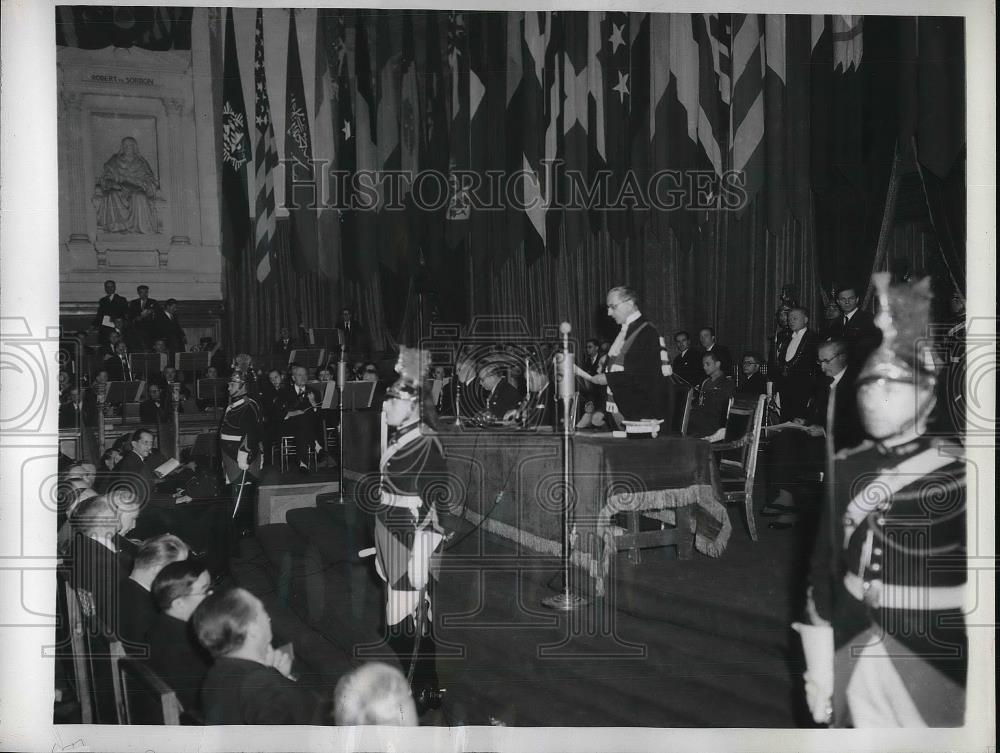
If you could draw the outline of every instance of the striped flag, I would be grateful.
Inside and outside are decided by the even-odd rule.
[[[369,25],[365,10],[356,12],[355,50],[355,79],[353,108],[354,120],[351,131],[356,150],[354,166],[358,172],[373,176],[378,170],[375,142],[375,99],[368,29]],[[375,273],[377,257],[376,251],[378,240],[377,211],[379,204],[379,194],[369,179],[362,185],[354,196],[357,206],[353,214],[356,245],[360,259],[359,269],[363,280],[369,280]]]
[[[447,53],[451,91],[449,112],[450,116],[449,171],[469,169],[470,151],[469,137],[470,111],[470,87],[469,52],[465,13],[449,11],[447,31]],[[467,187],[460,184],[452,171],[450,180],[448,209],[446,215],[446,244],[451,248],[457,248],[467,240],[471,205]]]
[[[541,126],[545,121],[547,87],[544,68],[548,33],[551,21],[549,12],[526,11],[524,20],[523,75],[522,103],[524,122],[539,125],[523,131],[522,152],[522,195],[527,221],[524,226],[525,260],[530,263],[541,257],[544,253],[546,242],[546,212],[545,199],[547,186],[541,164],[541,160],[545,152],[546,132]]]
[[[725,126],[728,94],[722,94],[724,80],[728,77],[728,49],[721,41],[727,39],[723,21],[718,14],[693,14],[692,25],[699,52],[699,98],[697,128],[698,141],[709,163],[716,174],[721,176],[723,169],[723,147],[726,142]]]
[[[254,154],[255,176],[255,253],[256,277],[259,282],[266,280],[272,269],[273,252],[272,247],[276,221],[273,174],[278,162],[265,73],[262,10],[258,8],[256,14],[254,71],[256,96],[255,115],[256,138]]]
[[[731,119],[732,169],[742,173],[748,203],[753,201],[764,182],[765,155],[764,132],[764,56],[761,41],[761,18],[755,14],[734,14],[732,20],[732,90],[730,114]]]

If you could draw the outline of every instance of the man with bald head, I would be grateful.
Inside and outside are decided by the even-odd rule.
[[[654,325],[643,316],[638,306],[637,295],[633,289],[625,286],[616,286],[609,291],[606,298],[607,314],[620,327],[619,332],[608,353],[608,365],[606,373],[592,375],[575,365],[576,375],[589,383],[608,387],[607,412],[617,420],[663,419],[661,355],[660,337]]]

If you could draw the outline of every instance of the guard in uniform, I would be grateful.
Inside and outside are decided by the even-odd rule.
[[[420,714],[439,705],[441,698],[435,662],[435,646],[433,634],[432,585],[438,574],[436,563],[444,542],[450,535],[452,516],[446,505],[448,497],[447,477],[441,446],[433,430],[421,417],[422,384],[430,359],[428,352],[402,347],[396,369],[401,378],[389,389],[384,408],[392,436],[380,463],[380,497],[375,516],[376,570],[386,584],[386,610],[387,642],[397,654],[408,678]]]
[[[927,425],[935,406],[936,369],[925,342],[931,296],[928,280],[889,288],[889,274],[875,275],[881,310],[876,321],[884,336],[882,344],[870,357],[858,379],[858,406],[866,430],[873,439],[836,455],[828,511],[823,515],[813,558],[805,618],[792,626],[801,634],[808,669],[805,675],[807,699],[815,721],[841,727],[945,727],[963,725],[967,663],[967,639],[963,613],[966,580],[965,479],[962,446],[927,436]]]
[[[229,485],[232,503],[229,513],[230,524],[228,528],[234,537],[241,537],[253,531],[256,505],[256,481],[261,472],[263,455],[262,449],[263,413],[258,403],[247,394],[247,373],[235,369],[229,379],[228,388],[230,402],[222,418],[219,438],[224,474]]]

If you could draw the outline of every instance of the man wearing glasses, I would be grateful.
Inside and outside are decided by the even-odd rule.
[[[659,419],[663,417],[663,407],[660,335],[653,325],[639,310],[635,291],[629,287],[617,286],[608,291],[606,302],[608,315],[619,325],[620,330],[608,353],[608,372],[590,375],[576,364],[575,371],[577,376],[592,384],[608,387],[607,411],[619,424],[622,420]]]
[[[747,352],[742,355],[741,373],[736,393],[736,397],[755,398],[766,392],[766,380],[761,372],[761,357],[754,352]]]
[[[860,300],[857,289],[853,287],[842,287],[838,293],[836,300],[841,313],[839,320],[832,321],[827,331],[831,340],[843,340],[848,344],[850,362],[855,366],[859,367],[873,350],[878,346],[881,340],[881,333],[875,325],[872,314],[858,308]]]

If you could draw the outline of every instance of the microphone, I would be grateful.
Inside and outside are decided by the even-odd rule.
[[[575,374],[573,364],[573,355],[569,350],[569,335],[572,330],[571,325],[567,322],[562,322],[559,327],[562,341],[562,359],[559,388],[559,395],[562,400],[567,401],[571,400],[576,391],[575,378]]]

